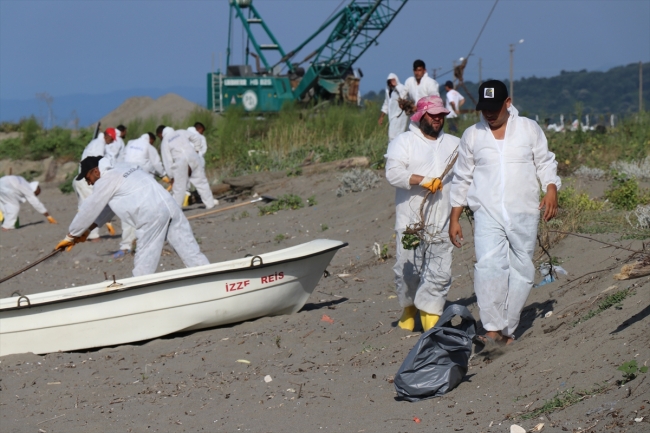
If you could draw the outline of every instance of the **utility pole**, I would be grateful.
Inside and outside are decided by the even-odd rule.
[[[479,65],[478,63],[479,71],[479,83],[478,81],[479,87],[482,83],[482,58],[479,58]]]
[[[510,44],[510,92],[509,96],[514,104],[514,84],[513,79],[514,81],[513,68],[514,56],[515,46],[516,44],[512,43],[514,44]],[[517,43],[521,44],[525,41],[522,39]]]
[[[643,62],[639,62],[639,113],[643,111]]]

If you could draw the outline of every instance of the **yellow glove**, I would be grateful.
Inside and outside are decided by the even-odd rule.
[[[163,181],[161,182],[167,183],[171,183],[171,181],[169,177],[167,176],[163,176],[161,180]]]
[[[433,193],[435,193],[439,190],[442,190],[443,187],[441,179],[437,178],[435,178],[425,177],[420,183],[419,185],[429,190]]]
[[[57,244],[54,250],[58,250],[65,249],[66,251],[70,251],[75,244],[75,238],[66,235],[66,237],[61,241]]]
[[[105,224],[110,236],[115,236],[116,232],[111,223],[107,223]]]
[[[47,221],[51,224],[58,224],[58,222],[51,216],[47,216]]]

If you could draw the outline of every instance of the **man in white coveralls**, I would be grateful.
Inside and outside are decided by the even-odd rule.
[[[509,97],[505,83],[491,79],[479,86],[479,101],[475,109],[482,112],[480,122],[468,128],[462,136],[451,188],[452,211],[449,232],[450,240],[459,248],[463,239],[459,218],[465,205],[474,212],[475,225],[474,234],[476,260],[474,278],[474,288],[480,310],[480,317],[486,333],[481,339],[485,342],[489,339],[501,344],[514,343],[514,334],[520,320],[520,315],[532,287],[535,270],[533,261],[540,211],[544,209],[543,219],[548,221],[557,215],[557,190],[562,184],[556,173],[557,165],[554,154],[548,150],[547,138],[537,123],[527,118],[519,116]],[[546,194],[540,204],[539,183]]]
[[[125,147],[121,154],[122,158],[122,162],[135,166],[139,166],[142,170],[152,175],[156,174],[161,177],[163,182],[169,183],[170,181],[165,174],[160,157],[156,149],[153,145],[155,141],[155,135],[149,132],[134,140],[130,140]],[[122,239],[119,250],[112,255],[114,259],[120,258],[131,253],[131,249],[135,238],[135,228],[122,221]]]
[[[447,235],[451,206],[449,196],[449,185],[451,181],[451,170],[443,180],[439,178],[444,172],[459,144],[459,139],[443,132],[445,117],[448,113],[440,96],[429,96],[419,100],[409,130],[397,136],[388,146],[386,168],[386,177],[389,183],[396,188],[396,262],[394,268],[397,298],[404,312],[398,323],[399,328],[413,331],[418,310],[424,331],[433,327],[442,313],[451,282],[452,245]],[[421,204],[429,190],[431,192],[424,207],[424,215],[427,235],[414,250],[405,250],[400,240],[407,225],[419,222]]]
[[[408,116],[399,106],[399,98],[405,99],[409,97],[406,88],[400,83],[396,74],[390,73],[387,79],[387,86],[385,90],[385,99],[381,109],[380,117],[378,123],[381,127],[384,117],[388,117],[388,142],[392,141],[395,137],[405,131],[408,125]]]
[[[55,248],[68,250],[77,243],[85,240],[91,230],[105,222],[115,214],[123,221],[135,228],[138,245],[134,259],[133,276],[140,276],[154,273],[157,269],[165,239],[174,248],[186,267],[200,266],[209,264],[208,260],[201,252],[188,221],[178,205],[166,190],[149,175],[138,167],[126,164],[114,164],[109,158],[90,157],[81,161],[81,172],[76,179],[85,178],[90,185],[94,185],[93,193],[85,200],[69,227],[69,233]]]
[[[103,156],[107,155],[113,158],[111,154],[106,152],[106,147],[112,144],[117,138],[117,132],[115,128],[107,128],[104,133],[101,133],[87,145],[82,154],[81,161],[91,156]],[[85,199],[92,194],[93,187],[87,183],[84,179],[78,177],[71,183],[77,195],[80,209]],[[91,240],[99,240],[99,229],[95,228],[87,238]],[[106,227],[112,237],[115,235],[115,231],[111,223],[107,221]]]
[[[36,211],[44,215],[50,224],[56,224],[57,222],[48,212],[44,205],[37,197],[41,191],[38,181],[29,182],[21,176],[11,175],[0,177],[0,219],[2,222],[2,231],[11,230],[17,227],[18,216],[21,203],[29,202]]]
[[[413,66],[413,76],[407,79],[404,85],[408,93],[411,100],[416,103],[422,98],[428,96],[439,96],[439,85],[436,80],[428,76],[425,63],[419,59],[414,61]]]
[[[155,133],[161,140],[161,154],[163,165],[167,174],[172,180],[172,195],[180,207],[184,205],[188,179],[195,187],[207,209],[211,209],[216,205],[200,158],[191,142],[197,138],[184,130],[175,130],[160,124]]]

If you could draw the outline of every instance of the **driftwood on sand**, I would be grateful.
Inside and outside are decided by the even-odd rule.
[[[623,266],[620,273],[614,275],[614,278],[618,280],[624,280],[642,277],[650,275],[650,256],[643,257],[643,259],[633,263],[627,264]]]

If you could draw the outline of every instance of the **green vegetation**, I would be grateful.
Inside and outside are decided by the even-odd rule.
[[[186,119],[175,123],[170,118],[135,120],[126,123],[129,140],[148,132],[153,132],[160,123],[181,129],[197,121],[205,123],[208,148],[206,163],[208,168],[216,168],[230,176],[269,170],[286,171],[289,176],[299,176],[302,172],[301,166],[305,161],[326,162],[353,156],[368,156],[376,169],[383,166],[387,135],[386,126],[377,126],[380,104],[368,101],[363,109],[345,105],[332,105],[314,109],[301,108],[298,104],[287,104],[280,113],[254,116],[241,109],[230,109],[222,116],[216,116],[205,110],[197,110]],[[548,134],[549,147],[556,154],[561,174],[566,175],[582,165],[608,170],[612,162],[640,160],[647,157],[650,144],[650,115],[646,112],[629,116],[618,123],[616,128],[608,129],[603,133],[575,131]],[[22,136],[3,140],[0,144],[0,158],[19,159],[41,159],[49,156],[76,161],[93,134],[91,128],[75,131],[59,128],[44,130],[33,116],[15,124],[5,124],[3,129],[22,131]],[[477,117],[471,115],[459,121],[459,135],[469,126],[477,121]]]
[[[629,212],[618,209],[611,198],[607,201],[592,199],[585,193],[568,184],[562,187],[558,194],[559,209],[557,217],[548,223],[541,221],[539,231],[543,244],[548,247],[555,244],[565,236],[557,233],[549,233],[549,231],[578,232],[587,234],[608,233],[620,233],[623,239],[646,239],[650,237],[650,230],[632,227],[626,218]],[[618,181],[614,180],[610,191],[616,191],[617,195],[622,195],[616,187]],[[640,203],[647,202],[647,195],[639,194],[637,198]]]
[[[555,394],[555,396],[550,399],[545,401],[543,405],[539,408],[526,413],[521,416],[521,419],[525,420],[539,417],[541,415],[564,409],[577,403],[586,398],[602,393],[609,387],[606,383],[595,387],[589,390],[576,391],[572,388]]]
[[[20,122],[17,127],[22,134],[18,137],[6,139],[0,142],[0,158],[13,159],[29,159],[36,160],[51,157],[76,160],[90,140],[91,134],[90,130],[81,130],[76,132],[58,127],[47,130],[43,129],[33,116]]]
[[[314,195],[313,195],[307,198],[307,200],[308,206],[311,207],[317,205],[318,203],[316,200]]]
[[[616,161],[630,161],[641,160],[649,155],[650,143],[650,112],[645,112],[633,115],[620,121],[616,128],[607,129],[604,133],[575,131],[567,131],[563,133],[555,133],[551,132],[547,134],[549,149],[555,153],[560,174],[565,175],[569,174],[583,165],[592,168],[598,168],[608,171],[612,163]]]
[[[620,381],[620,384],[624,384],[636,378],[638,374],[645,373],[649,370],[647,366],[638,367],[636,360],[632,360],[630,361],[626,362],[619,366],[617,370],[621,371],[623,375],[623,380]]]
[[[380,255],[380,257],[382,260],[386,260],[391,257],[390,256],[389,252],[389,248],[388,244],[383,244],[381,250]]]
[[[69,194],[74,192],[74,189],[72,183],[77,174],[77,172],[72,172],[67,175],[66,178],[59,186],[60,191],[65,194]]]
[[[33,181],[36,177],[40,176],[43,173],[40,171],[32,170],[28,170],[21,173],[19,175],[29,182]]]
[[[619,309],[623,308],[621,304],[624,299],[636,293],[630,288],[626,288],[618,291],[606,297],[598,304],[598,308],[590,311],[585,315],[578,320],[573,323],[574,326],[580,323],[584,322],[610,308],[613,307]]]
[[[406,250],[413,250],[419,245],[421,240],[419,236],[417,234],[409,233],[404,232],[402,237],[401,240],[403,247]]]
[[[278,234],[274,239],[276,243],[279,243],[288,238],[283,234]]]
[[[633,210],[639,205],[644,205],[650,203],[650,190],[646,189],[641,189],[636,179],[619,173],[614,173],[612,184],[610,188],[606,191],[605,196],[614,206],[616,209]]]
[[[609,113],[632,113],[638,111],[638,85],[639,67],[637,62],[628,65],[615,67],[605,72],[584,70],[576,71],[561,71],[559,75],[547,78],[530,77],[515,81],[516,96],[515,105],[521,111],[539,115],[541,121],[547,117],[552,117],[557,121],[560,114],[564,114],[569,122],[573,120],[569,115],[577,114],[576,105],[581,103],[585,108],[581,111],[592,116],[591,123],[607,121]],[[363,95],[364,100],[370,100],[382,103],[384,98],[384,88],[376,92],[372,91]],[[478,93],[478,84],[469,80],[464,82],[467,89],[475,99]],[[471,108],[471,100],[463,88],[456,89],[465,97],[466,102],[463,108]],[[643,73],[643,89],[650,88],[650,74]],[[644,107],[650,107],[649,93],[644,93]],[[644,71],[650,70],[650,63],[644,63]],[[444,98],[444,88],[440,87],[441,94]],[[445,80],[437,80],[442,85]],[[508,80],[503,80],[508,87]]]
[[[285,209],[295,210],[304,207],[303,201],[299,196],[292,194],[285,194],[274,201],[268,205],[259,207],[259,213],[261,216],[265,215],[269,215]]]
[[[323,232],[329,229],[328,225],[324,224],[321,224],[320,229],[321,227],[321,231],[323,231]]]

